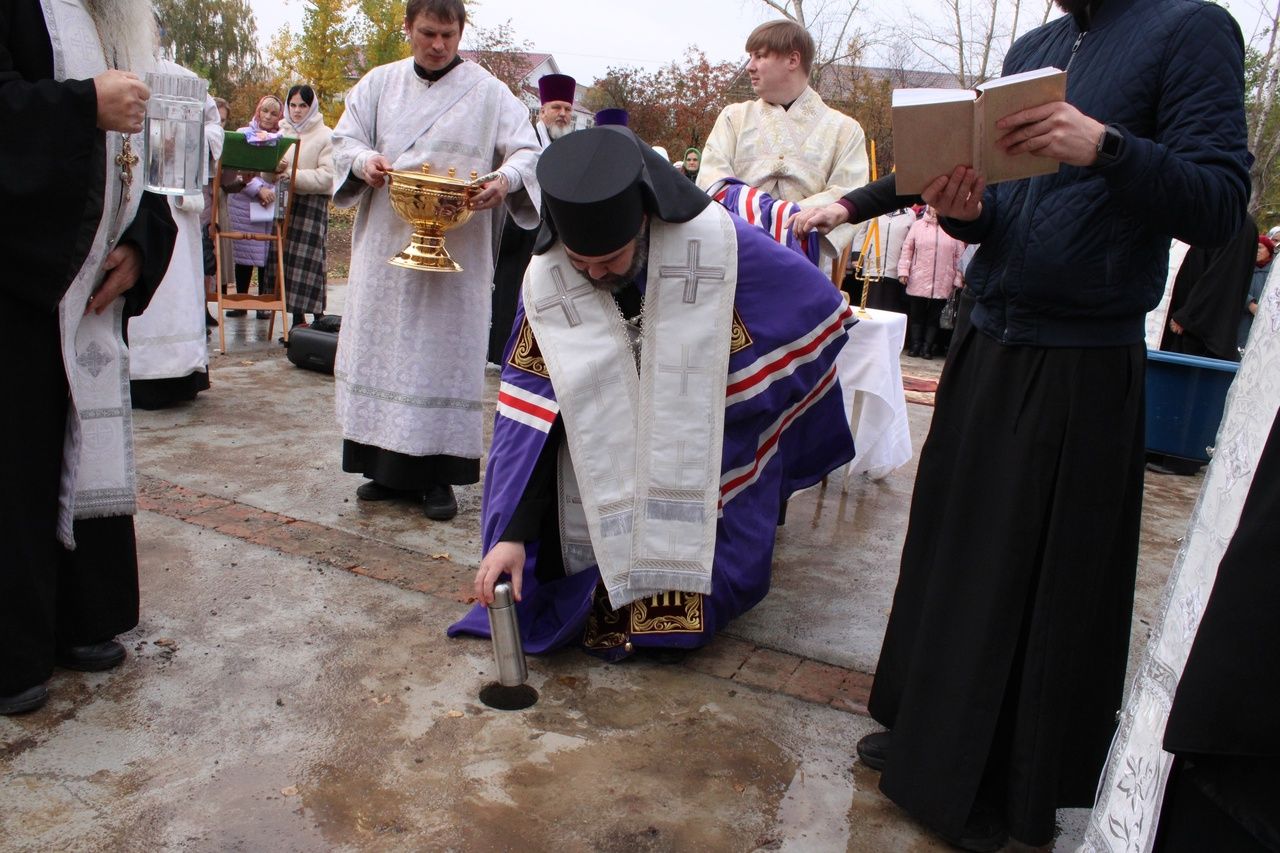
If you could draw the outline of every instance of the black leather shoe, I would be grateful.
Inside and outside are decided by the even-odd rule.
[[[126,655],[123,645],[113,640],[93,644],[67,647],[57,650],[55,658],[57,665],[63,668],[88,672],[94,672],[108,670],[120,664]]]
[[[427,488],[423,502],[423,512],[426,517],[433,520],[449,520],[457,515],[457,503],[451,486],[443,484],[435,484]]]
[[[41,707],[47,702],[48,694],[46,685],[40,684],[27,689],[18,693],[6,696],[0,696],[0,715],[14,715],[33,711]]]
[[[882,771],[886,764],[892,741],[892,734],[889,730],[869,734],[863,737],[857,742],[856,749],[857,756],[864,765],[875,771]]]
[[[418,500],[421,496],[421,491],[397,489],[380,484],[375,481],[369,481],[357,488],[356,494],[358,499],[364,501],[381,501],[399,499]]]

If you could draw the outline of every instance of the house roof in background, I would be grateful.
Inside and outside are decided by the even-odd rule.
[[[825,100],[839,100],[843,93],[848,91],[850,82],[855,79],[865,77],[887,82],[894,88],[960,88],[955,76],[947,72],[930,71],[844,64],[836,64],[826,67],[814,87]],[[750,100],[756,97],[751,87],[745,70],[745,61],[729,89],[730,100]]]
[[[552,53],[536,53],[517,51],[505,52],[509,56],[520,57],[523,64],[521,77],[527,77],[531,74],[541,65],[550,60],[555,65]],[[460,50],[458,54],[469,61],[476,61],[482,52],[471,50]]]

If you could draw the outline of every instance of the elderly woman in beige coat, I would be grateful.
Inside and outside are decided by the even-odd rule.
[[[310,312],[315,320],[323,316],[326,303],[325,245],[334,173],[332,158],[332,130],[324,124],[317,96],[312,87],[304,84],[291,87],[286,100],[286,111],[280,130],[299,139],[298,167],[292,191],[294,198],[285,245],[284,266],[287,304],[295,327],[305,324],[305,314]],[[281,161],[279,172],[285,176],[292,164],[292,150]],[[273,252],[267,266],[272,273],[275,269]]]

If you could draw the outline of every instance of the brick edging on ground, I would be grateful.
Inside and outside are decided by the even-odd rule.
[[[457,603],[469,603],[473,570],[454,563],[447,554],[431,555],[218,497],[151,476],[139,475],[138,508],[284,553]],[[872,675],[761,646],[723,633],[707,646],[689,654],[680,665],[704,674],[856,714],[867,715],[866,705],[872,681]],[[433,571],[423,572],[419,566],[429,562]]]

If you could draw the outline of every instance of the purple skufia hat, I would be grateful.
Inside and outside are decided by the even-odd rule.
[[[545,105],[549,102],[558,101],[573,104],[576,88],[576,81],[572,77],[562,74],[548,74],[539,79],[538,84],[540,99],[540,103]]]
[[[595,114],[595,122],[597,126],[615,125],[620,126],[627,127],[629,123],[628,118],[628,114],[626,110],[617,108],[603,109]]]

